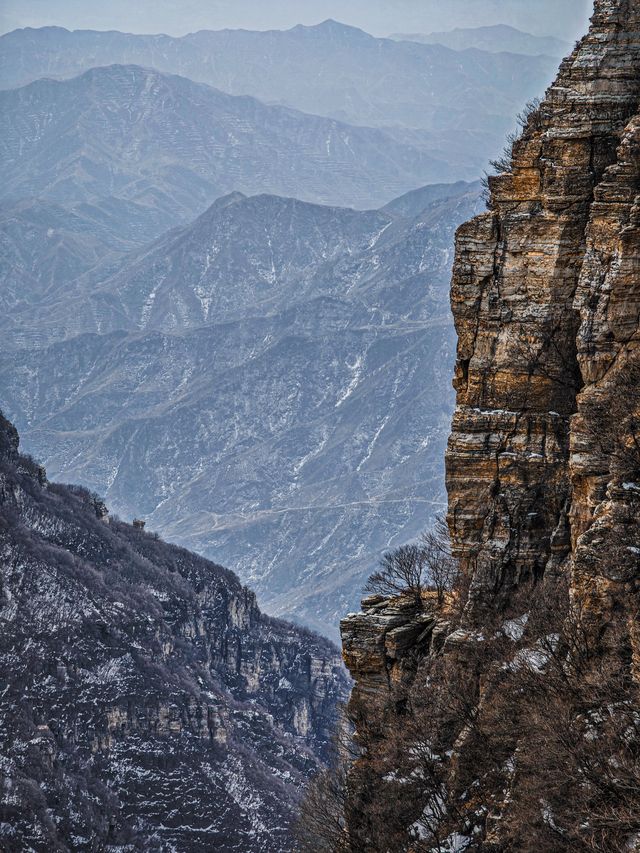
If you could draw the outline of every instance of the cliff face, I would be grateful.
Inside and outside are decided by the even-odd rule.
[[[540,109],[531,116],[522,138],[514,147],[512,171],[491,179],[490,211],[459,229],[452,287],[452,304],[459,340],[455,381],[457,404],[447,458],[450,524],[454,546],[473,582],[469,612],[480,615],[487,606],[508,606],[515,590],[560,569],[591,520],[594,506],[602,500],[602,490],[575,481],[608,472],[608,458],[587,459],[577,451],[576,412],[603,381],[607,366],[638,330],[637,284],[632,269],[633,235],[620,233],[630,222],[638,185],[631,162],[640,86],[637,3],[599,2],[589,34],[563,64]],[[587,440],[587,456],[595,456],[595,442]]]
[[[82,489],[49,484],[43,469],[19,453],[16,430],[0,415],[0,715],[1,792],[0,801],[0,847],[6,851],[154,850],[289,851],[289,825],[304,783],[320,764],[346,686],[336,648],[321,637],[260,614],[254,595],[229,571],[108,516],[103,503]]]
[[[515,142],[509,170],[490,179],[489,211],[458,229],[451,302],[459,340],[454,383],[458,399],[446,458],[451,540],[465,579],[445,612],[431,611],[438,642],[404,648],[400,661],[387,654],[389,627],[373,620],[370,609],[343,622],[345,657],[356,682],[350,709],[364,750],[352,773],[350,828],[355,839],[372,838],[371,849],[383,849],[390,835],[376,836],[395,758],[426,744],[431,759],[418,772],[436,781],[417,790],[409,781],[417,771],[403,764],[405,790],[396,799],[408,809],[393,839],[399,850],[637,850],[640,826],[620,815],[640,813],[638,793],[608,803],[621,831],[615,838],[599,817],[598,780],[591,780],[585,745],[602,737],[596,762],[626,768],[621,732],[595,733],[584,726],[585,714],[599,715],[609,691],[610,709],[637,708],[637,675],[640,656],[638,613],[640,606],[640,172],[640,6],[630,0],[598,0],[589,33],[562,64],[557,78]],[[550,788],[562,788],[564,803],[587,816],[574,826],[561,801],[551,805]],[[377,673],[396,672],[394,679],[372,678],[372,657],[364,649],[376,648],[383,661]],[[418,722],[423,735],[397,734]]]

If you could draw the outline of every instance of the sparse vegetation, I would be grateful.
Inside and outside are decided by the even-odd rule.
[[[507,135],[502,153],[497,157],[489,161],[492,172],[486,172],[482,178],[483,196],[486,202],[490,202],[490,187],[489,180],[492,175],[501,175],[511,172],[515,145],[522,137],[523,133],[530,123],[538,114],[542,102],[538,97],[529,101],[518,115],[516,120],[517,124],[517,129]]]
[[[365,588],[369,592],[386,596],[409,595],[413,598],[417,606],[422,606],[422,597],[425,587],[426,556],[423,548],[418,545],[403,545],[396,549],[388,552],[381,558],[379,570],[371,575]]]
[[[260,803],[259,847],[290,850],[289,824],[297,811],[298,791],[316,767],[323,766],[328,737],[346,688],[335,647],[321,637],[261,614],[254,597],[230,571],[113,518],[105,525],[101,498],[85,488],[42,482],[40,465],[17,453],[17,436],[0,414],[0,614],[3,624],[0,671],[6,688],[0,697],[0,739],[6,795],[0,798],[0,849],[47,849],[166,849],[155,830],[180,809],[179,849],[191,849],[196,832],[213,849],[242,823],[250,828],[253,814],[227,796],[225,772],[232,761],[232,779],[248,801]],[[125,755],[127,767],[144,779],[145,799],[121,777],[120,756]],[[198,829],[204,802],[206,822]]]
[[[436,591],[439,605],[443,606],[446,592],[452,590],[458,577],[459,571],[458,561],[452,556],[451,551],[448,526],[444,517],[438,517],[432,529],[422,535],[419,543],[403,545],[384,554],[380,562],[380,569],[371,575],[365,588],[369,592],[390,597],[409,594],[415,601],[416,605],[421,607],[423,603],[423,594],[428,591]]]
[[[432,529],[422,535],[421,540],[425,560],[427,577],[430,587],[436,590],[439,607],[444,606],[446,593],[454,589],[459,579],[460,571],[459,561],[452,556],[450,536],[448,525],[444,516],[438,516]]]
[[[372,705],[358,719],[359,741],[369,744],[364,757],[342,751],[340,763],[317,780],[304,803],[305,835],[299,853],[358,853],[365,849],[371,853],[441,853],[454,833],[464,831],[468,851],[494,850],[485,840],[492,826],[491,812],[501,813],[502,851],[529,853],[629,853],[640,830],[640,699],[638,685],[629,678],[630,647],[624,630],[612,630],[605,639],[594,638],[587,626],[588,615],[571,606],[567,584],[541,587],[530,607],[518,633],[506,629],[501,616],[484,624],[482,633],[468,632],[456,664],[441,652],[423,657],[398,715],[392,710],[405,686],[391,684],[387,709]]]

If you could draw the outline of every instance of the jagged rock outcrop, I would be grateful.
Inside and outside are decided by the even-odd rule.
[[[260,614],[255,597],[231,572],[107,515],[104,503],[84,489],[48,483],[40,466],[19,453],[16,429],[0,415],[0,716],[0,848],[4,851],[152,851],[289,851],[289,828],[302,787],[321,762],[347,685],[336,648],[322,637]]]
[[[421,650],[410,644],[392,665],[403,696],[379,675],[371,651],[384,645],[384,633],[369,609],[344,621],[345,658],[357,681],[350,710],[364,751],[352,770],[350,829],[355,845],[416,851],[465,850],[518,851],[637,850],[639,841],[637,674],[640,660],[640,305],[640,6],[629,0],[597,0],[589,34],[576,47],[514,145],[509,170],[490,179],[489,211],[458,229],[451,301],[459,340],[455,380],[457,404],[447,456],[450,532],[464,581],[456,596],[461,609],[440,642]],[[426,746],[422,763],[408,760]],[[369,693],[367,712],[359,698],[363,690]],[[414,726],[424,734],[397,734]],[[403,770],[399,789],[394,759]],[[380,826],[395,822],[395,836]]]
[[[396,689],[402,691],[403,685],[410,681],[411,668],[407,666],[407,654],[409,650],[426,654],[439,647],[438,640],[446,629],[447,623],[438,619],[435,605],[419,610],[411,598],[389,599],[379,595],[372,595],[362,600],[362,612],[351,614],[341,622],[344,660],[356,683],[352,692],[351,703],[352,713],[357,706],[362,707],[365,716],[370,709],[369,703],[382,701],[383,707],[389,692]]]

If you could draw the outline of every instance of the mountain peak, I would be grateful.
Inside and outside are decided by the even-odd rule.
[[[360,37],[365,36],[372,39],[372,36],[361,29],[335,20],[330,18],[324,21],[314,25],[298,25],[290,31],[300,31],[317,32],[325,34],[331,34],[339,36],[352,36],[356,35]]]
[[[13,33],[26,32],[34,32],[46,34],[57,34],[64,33],[68,34],[72,32],[68,28],[52,25],[51,26],[35,27],[28,26],[23,28],[19,28],[8,33],[5,35],[12,35]]]
[[[153,68],[145,67],[132,63],[112,63],[105,65],[97,65],[88,69],[78,76],[82,78],[120,77],[121,75],[126,74],[145,79],[150,78],[158,78],[176,75],[167,75]]]
[[[329,18],[317,25],[318,28],[342,30],[347,29],[356,29],[347,25],[343,24],[332,18]]]
[[[210,209],[215,208],[220,209],[244,200],[248,197],[245,194],[239,191],[233,191],[216,199],[211,206]]]

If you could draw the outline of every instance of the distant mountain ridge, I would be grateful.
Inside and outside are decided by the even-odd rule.
[[[375,38],[358,29],[329,21],[317,26],[259,32],[240,30],[200,31],[181,38],[165,36],[141,36],[114,32],[80,31],[72,32],[59,28],[15,31],[0,37],[0,85],[10,89],[43,77],[71,78],[95,66],[136,64],[211,85],[231,95],[249,95],[267,103],[278,104],[358,126],[425,131],[430,135],[427,146],[435,159],[443,160],[458,173],[432,175],[415,184],[479,176],[484,162],[500,149],[503,136],[511,127],[513,118],[527,100],[542,93],[553,76],[555,61],[545,57],[511,56],[471,51],[461,54],[439,45],[426,45]],[[409,143],[412,139],[402,136],[399,141]],[[475,172],[464,172],[465,164]]]
[[[293,199],[235,194],[220,200],[192,225],[172,232],[103,273],[100,266],[11,319],[12,349],[0,355],[0,397],[18,422],[29,450],[45,460],[54,476],[83,482],[100,492],[125,518],[140,513],[167,537],[233,566],[257,591],[268,612],[295,618],[335,636],[339,614],[353,608],[373,563],[387,544],[416,536],[443,503],[442,460],[452,404],[449,376],[453,339],[448,300],[452,238],[458,222],[481,207],[478,183],[411,193],[383,210],[362,212],[316,206]]]
[[[570,51],[570,44],[552,36],[537,36],[504,24],[472,28],[458,28],[448,31],[419,34],[394,34],[390,37],[395,40],[416,42],[424,44],[439,44],[457,51],[476,49],[493,53],[508,52],[532,56],[546,55],[554,57],[563,57]]]
[[[64,288],[50,288],[41,304],[11,313],[11,324],[18,326],[21,320],[58,340],[90,332],[153,330],[173,332],[265,315],[323,295],[341,296],[342,278],[322,278],[323,268],[333,273],[332,264],[347,257],[358,256],[393,222],[383,211],[360,211],[314,205],[294,199],[264,195],[248,197],[238,192],[218,199],[202,216],[183,229],[175,229],[152,245],[66,282]],[[248,251],[240,251],[244,242]]]
[[[282,107],[265,105],[251,97],[232,96],[181,77],[133,66],[115,66],[92,69],[69,81],[40,80],[18,90],[0,92],[0,122],[2,161],[0,168],[0,198],[15,200],[36,196],[61,205],[90,205],[104,212],[115,205],[132,238],[142,242],[177,224],[191,220],[222,194],[235,191],[296,195],[308,201],[374,208],[400,193],[449,170],[447,166],[419,147],[397,141],[382,130],[356,127]]]
[[[270,612],[296,618],[336,636],[337,618],[356,604],[364,580],[383,549],[416,536],[443,504],[442,454],[453,401],[448,379],[453,337],[447,292],[455,227],[482,207],[478,186],[457,179],[476,176],[526,92],[538,93],[545,77],[546,59],[392,42],[328,20],[323,25],[270,33],[200,32],[183,39],[45,30],[9,34],[1,41],[5,60],[26,73],[83,72],[72,79],[44,79],[0,93],[1,183],[0,270],[8,282],[0,325],[8,342],[0,360],[0,394],[31,450],[46,460],[53,475],[88,483],[128,518],[140,512],[162,533],[232,566],[258,590]],[[237,95],[139,64],[94,65],[105,58],[128,59],[133,53],[138,61],[215,77],[228,89],[257,88],[264,99],[296,101],[317,110],[375,119],[385,127],[364,127]],[[417,116],[428,130],[405,125]]]

